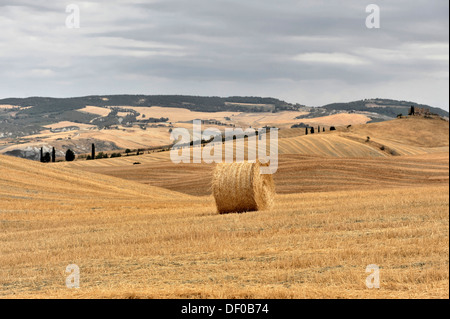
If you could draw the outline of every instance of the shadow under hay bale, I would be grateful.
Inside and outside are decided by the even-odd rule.
[[[213,175],[212,190],[215,200],[217,209],[220,214],[235,213],[240,213],[252,211],[257,211],[270,209],[273,204],[275,189],[274,183],[272,175],[261,175],[260,171],[261,163],[255,163],[241,162],[243,163],[217,164]]]

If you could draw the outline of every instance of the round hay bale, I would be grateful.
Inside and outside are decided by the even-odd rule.
[[[251,211],[267,210],[272,206],[275,193],[275,188],[272,175],[261,175],[260,172],[261,163],[253,163],[243,162],[241,163],[233,163],[229,164],[223,163],[217,164],[213,175],[212,190],[215,200],[217,209],[220,214],[233,213],[239,213]]]

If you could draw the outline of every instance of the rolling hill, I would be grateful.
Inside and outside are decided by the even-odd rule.
[[[0,99],[0,153],[37,160],[40,148],[51,149],[55,147],[59,156],[63,156],[69,148],[79,155],[87,153],[90,143],[96,143],[99,151],[109,151],[128,148],[133,149],[158,147],[170,144],[168,131],[178,127],[185,127],[195,119],[199,119],[223,129],[227,127],[254,127],[273,126],[285,129],[295,126],[305,125],[326,127],[355,125],[390,120],[400,113],[407,114],[407,108],[413,105],[427,108],[443,117],[448,119],[448,112],[412,102],[375,99],[344,103],[337,103],[319,107],[308,107],[297,104],[292,104],[273,98],[247,97],[227,97],[161,96],[131,95],[113,95],[109,96],[94,96],[71,98],[46,98],[36,97],[20,99]],[[130,134],[139,138],[129,138]]]
[[[350,190],[365,187],[378,187],[383,188],[426,185],[448,183],[449,123],[438,118],[426,119],[418,118],[398,119],[389,121],[342,128],[338,131],[305,135],[305,129],[291,129],[281,130],[279,134],[279,170],[274,176],[278,192],[284,194],[336,190]],[[119,158],[90,161],[59,162],[55,166],[63,166],[84,171],[99,173],[160,187],[192,195],[210,195],[210,174],[213,166],[206,164],[172,164],[169,152],[158,152],[139,156],[124,156]],[[367,133],[372,137],[367,143]],[[186,187],[187,182],[194,187]],[[133,165],[136,161],[141,165]]]
[[[426,155],[354,158],[306,156],[295,154],[282,154],[279,172],[274,177],[278,193],[273,210],[242,214],[218,215],[208,188],[212,167],[203,165],[176,165],[161,161],[163,154],[157,154],[152,163],[140,166],[124,165],[98,167],[90,167],[97,172],[87,172],[87,167],[68,167],[66,162],[52,165],[0,155],[0,298],[448,298],[448,153]],[[377,263],[382,269],[382,289],[369,289],[365,286],[366,266]],[[76,264],[80,270],[80,289],[66,288],[66,266]],[[89,162],[98,164],[111,163],[115,158]]]
[[[0,155],[0,298],[448,298],[448,191],[449,173],[448,122],[438,119],[409,118],[340,128],[336,131],[304,136],[304,129],[286,129],[280,131],[279,171],[274,176],[277,194],[274,209],[254,213],[223,215],[217,214],[210,188],[213,164],[173,164],[166,152],[99,160],[46,164]],[[382,289],[368,289],[365,285],[368,264],[378,264],[382,271]],[[76,264],[80,270],[80,289],[68,289],[65,285],[67,265]],[[378,142],[395,144],[398,155],[379,149]],[[408,151],[416,155],[401,155]]]
[[[389,157],[403,155],[417,155],[433,153],[448,152],[449,148],[449,123],[439,118],[426,119],[421,117],[414,117],[391,120],[379,123],[373,123],[340,128],[336,131],[330,131],[305,135],[305,129],[301,128],[289,129],[283,129],[279,131],[279,139],[278,146],[280,154],[294,154],[310,156],[340,157],[345,158],[352,157],[356,158]],[[170,152],[158,152],[149,154],[145,153],[137,158],[126,156],[109,160],[93,161],[76,161],[72,163],[58,163],[66,166],[75,167],[126,166],[138,161],[143,164],[158,161],[170,161]],[[367,137],[371,138],[367,142]]]
[[[403,101],[375,98],[377,99],[368,99],[344,103],[334,103],[322,106],[321,108],[326,110],[329,112],[336,110],[351,112],[364,112],[369,114],[373,114],[376,121],[384,120],[385,117],[394,118],[401,114],[404,116],[408,115],[411,106],[418,108],[422,108],[429,109],[431,113],[437,114],[439,116],[448,118],[449,113],[443,109],[408,101]],[[375,114],[379,114],[377,119]]]

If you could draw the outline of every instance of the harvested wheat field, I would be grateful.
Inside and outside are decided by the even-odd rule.
[[[5,298],[449,298],[448,155],[405,159],[397,164],[377,161],[365,164],[360,159],[360,166],[386,168],[394,172],[397,165],[401,173],[393,179],[391,187],[385,187],[385,182],[376,183],[378,174],[350,178],[350,183],[366,183],[368,187],[352,187],[346,190],[322,187],[320,191],[297,193],[298,189],[285,185],[275,178],[276,186],[285,190],[276,195],[273,210],[241,214],[219,215],[212,196],[193,196],[158,187],[56,165],[46,165],[0,155],[0,250],[0,297]],[[371,264],[380,265],[381,289],[367,289],[365,268]],[[80,267],[80,289],[69,289],[65,286],[66,268],[71,263]],[[299,171],[291,166],[301,161],[293,155],[280,168],[280,174],[292,170]],[[343,168],[333,161],[334,172],[345,181],[345,159],[340,159]],[[315,174],[312,165],[321,161],[311,159],[302,174]],[[183,188],[204,188],[207,184],[191,185],[188,177]],[[409,186],[404,169],[416,172]],[[431,161],[428,183],[422,169]],[[310,182],[320,188],[325,179]],[[181,184],[183,172],[181,168],[177,176]]]
[[[286,194],[351,190],[378,188],[389,188],[436,185],[441,185],[449,182],[449,158],[448,153],[435,153],[426,155],[383,158],[341,158],[310,156],[295,154],[282,154],[279,158],[279,167],[274,179],[277,193]],[[211,194],[211,177],[214,166],[205,164],[174,164],[167,159],[167,154],[161,153],[136,157],[126,157],[97,161],[90,161],[88,166],[80,165],[89,161],[72,162],[69,167],[80,171],[79,175],[88,172],[98,173],[159,187],[195,196],[206,196]],[[135,160],[141,161],[142,165],[132,165]]]
[[[384,133],[399,124],[408,130],[407,122],[391,121],[390,126],[383,123],[306,136],[298,129],[280,131],[279,171],[272,177],[276,189],[271,190],[271,209],[256,204],[254,211],[241,214],[224,214],[213,195],[214,164],[173,164],[167,152],[100,160],[44,164],[0,155],[0,298],[374,298],[449,298],[449,167],[448,134],[444,129],[446,122],[422,122],[434,124],[435,140],[429,145],[421,143],[428,133],[422,136],[405,135],[405,140]],[[226,206],[225,212],[240,211],[238,197],[226,190],[235,187],[243,197],[254,191],[228,173],[219,179],[218,190],[230,197],[231,207]],[[66,288],[66,267],[73,264],[80,268],[80,289]],[[380,289],[368,289],[366,267],[374,264],[380,268]],[[397,155],[378,149],[378,140],[402,146],[401,151],[410,150],[411,154]],[[363,140],[368,131],[373,136],[371,144]],[[239,168],[243,177],[246,170]],[[414,122],[413,128],[422,123]]]
[[[87,106],[84,108],[79,110],[79,112],[83,112],[97,115],[102,116],[107,116],[111,111],[111,109],[103,107],[91,106]]]

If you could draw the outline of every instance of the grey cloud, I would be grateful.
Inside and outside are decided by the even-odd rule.
[[[270,95],[291,101],[314,105],[359,98],[360,93],[368,96],[416,100],[448,109],[448,89],[442,90],[448,83],[448,1],[396,1],[380,0],[376,2],[381,7],[381,29],[371,31],[365,27],[365,4],[358,0],[340,1],[309,0],[305,1],[220,0],[100,1],[80,2],[82,27],[78,30],[64,29],[65,7],[58,1],[19,1],[0,1],[0,28],[5,31],[0,34],[0,66],[6,76],[1,81],[0,96],[23,96],[32,90],[34,95],[79,95],[100,93],[105,94],[123,93],[149,87],[153,93],[174,93],[212,95]],[[33,88],[21,89],[40,76],[40,84]],[[417,89],[423,81],[423,92]],[[409,94],[407,87],[416,88]],[[396,84],[400,90],[392,89]]]

